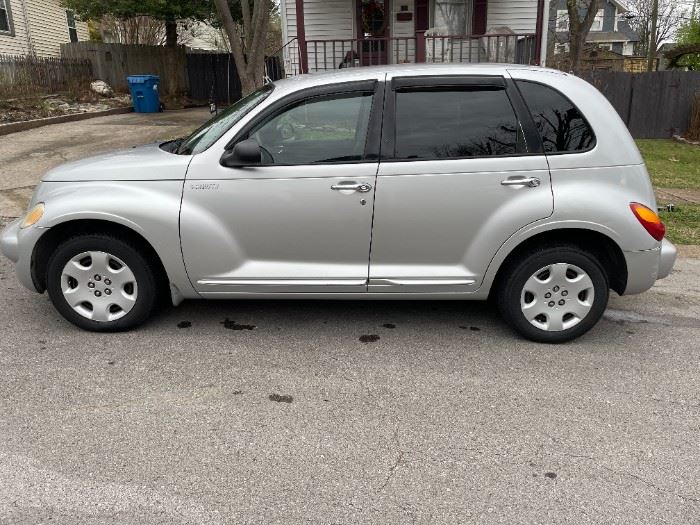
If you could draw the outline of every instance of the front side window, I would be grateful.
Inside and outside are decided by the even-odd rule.
[[[548,86],[533,82],[518,80],[516,83],[530,111],[541,136],[545,153],[567,153],[587,151],[595,145],[595,137],[593,131],[581,113],[571,101],[556,90]]]
[[[232,127],[264,100],[273,92],[273,84],[267,84],[230,106],[196,130],[188,137],[181,142],[177,149],[177,153],[182,154],[197,154],[207,149],[218,140]]]
[[[518,120],[505,90],[498,88],[470,87],[448,88],[398,91],[396,95],[396,159],[434,159],[512,155],[522,149],[522,137]]]
[[[5,33],[10,33],[12,32],[10,12],[8,6],[9,0],[0,0],[0,32]]]
[[[78,36],[76,23],[74,13],[71,11],[66,11],[67,24],[68,26],[70,42],[78,42]]]
[[[373,95],[372,93],[350,93],[346,94],[310,98],[281,111],[252,130],[249,136],[261,146],[264,164],[310,164],[324,162],[350,162],[363,160]]]

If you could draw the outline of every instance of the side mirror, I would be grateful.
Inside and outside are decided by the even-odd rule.
[[[232,150],[226,150],[220,160],[220,165],[227,167],[242,167],[261,164],[262,160],[261,149],[258,143],[252,139],[248,139],[237,143]]]

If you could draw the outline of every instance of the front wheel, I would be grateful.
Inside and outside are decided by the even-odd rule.
[[[70,238],[57,248],[48,263],[47,276],[47,290],[56,309],[69,321],[86,330],[103,332],[127,330],[143,323],[151,314],[155,306],[157,289],[155,274],[148,261],[137,248],[121,239],[99,233]]]
[[[599,320],[607,305],[609,294],[608,280],[605,272],[596,258],[592,254],[575,247],[564,246],[542,249],[531,252],[508,267],[498,291],[498,307],[507,323],[519,333],[530,340],[547,343],[559,343],[573,340],[590,330]]]

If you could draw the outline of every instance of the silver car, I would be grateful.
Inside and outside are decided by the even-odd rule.
[[[414,65],[393,67],[346,69],[326,74],[307,75],[268,84],[222,112],[187,138],[72,162],[48,172],[35,192],[26,215],[5,228],[0,241],[2,252],[15,263],[19,280],[29,289],[48,293],[57,310],[69,321],[87,330],[114,331],[136,327],[152,314],[163,294],[176,305],[187,299],[236,299],[253,298],[494,300],[508,324],[525,337],[540,342],[562,342],[578,337],[595,325],[606,308],[610,289],[620,294],[641,293],[670,273],[677,253],[655,211],[655,198],[644,162],[627,129],[605,98],[582,79],[556,71],[508,65]]]

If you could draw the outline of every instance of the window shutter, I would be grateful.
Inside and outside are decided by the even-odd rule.
[[[487,25],[487,16],[488,0],[474,0],[473,5],[472,34],[477,35],[482,35],[486,33]]]

